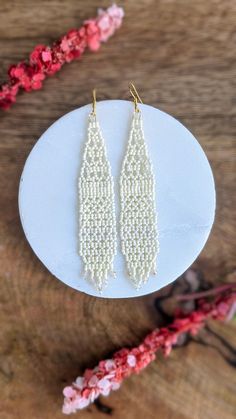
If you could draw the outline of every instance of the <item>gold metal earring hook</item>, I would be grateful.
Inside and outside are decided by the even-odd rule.
[[[96,115],[96,89],[93,89],[92,94],[93,98],[92,109],[92,113],[95,117]]]
[[[129,84],[130,95],[131,94],[134,100],[135,112],[139,112],[138,106],[138,102],[141,103],[143,103],[139,95],[135,86],[131,81]]]

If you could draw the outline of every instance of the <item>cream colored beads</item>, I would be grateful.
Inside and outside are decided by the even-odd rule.
[[[123,163],[120,179],[120,196],[121,204],[120,227],[122,253],[124,254],[126,261],[128,273],[135,287],[140,288],[148,279],[150,275],[155,273],[156,269],[156,260],[159,249],[158,233],[156,223],[155,194],[155,182],[151,164],[148,155],[143,132],[141,112],[137,108],[134,112],[127,149]]]
[[[78,183],[79,191],[79,252],[84,263],[84,270],[90,280],[100,292],[107,284],[109,274],[113,273],[113,262],[116,251],[116,230],[114,200],[113,180],[110,165],[107,159],[105,145],[95,113],[93,112],[89,115],[88,130],[88,137],[85,146],[82,165]]]

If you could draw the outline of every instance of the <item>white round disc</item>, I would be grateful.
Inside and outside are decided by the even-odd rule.
[[[68,113],[53,124],[39,139],[27,159],[21,178],[19,193],[19,207],[21,220],[26,237],[33,250],[41,261],[54,276],[73,288],[91,295],[111,298],[134,297],[152,293],[178,278],[195,260],[204,246],[208,237],[214,220],[215,208],[215,191],[213,175],[205,154],[194,136],[178,121],[166,113],[147,105],[139,105],[143,118],[144,132],[156,179],[156,206],[158,214],[158,223],[160,250],[157,260],[157,275],[151,276],[146,284],[138,291],[133,286],[126,274],[125,262],[118,245],[118,252],[114,262],[116,278],[110,278],[108,285],[101,295],[82,275],[82,261],[78,253],[78,192],[77,183],[81,162],[82,151],[87,134],[87,121],[91,108],[91,104]],[[97,115],[105,141],[115,183],[116,215],[119,221],[119,177],[122,161],[126,148],[133,111],[133,103],[121,100],[108,100],[97,103]]]

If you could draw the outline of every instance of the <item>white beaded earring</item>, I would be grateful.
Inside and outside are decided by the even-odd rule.
[[[88,121],[88,130],[83,157],[82,165],[78,183],[79,195],[79,253],[83,261],[85,274],[100,293],[107,284],[109,273],[114,275],[113,268],[113,262],[116,251],[116,231],[115,214],[114,193],[113,178],[111,174],[111,168],[107,158],[105,146],[96,114],[96,92],[94,89],[93,94],[93,106]]]
[[[155,181],[151,163],[148,154],[144,136],[141,111],[138,107],[138,102],[142,102],[134,85],[130,82],[130,92],[134,101],[134,110],[126,153],[122,165],[120,180],[120,194],[121,206],[120,223],[121,245],[122,252],[125,257],[128,274],[135,287],[138,289],[147,281],[150,275],[156,273],[156,260],[159,249],[158,233],[156,222],[155,193]]]

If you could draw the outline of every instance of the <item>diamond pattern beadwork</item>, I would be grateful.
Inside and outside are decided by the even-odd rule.
[[[85,273],[88,278],[100,292],[107,284],[109,274],[113,274],[113,262],[116,251],[116,231],[113,180],[110,165],[107,158],[105,146],[98,122],[95,115],[92,112],[89,116],[88,127],[88,137],[85,146],[81,170],[78,183],[79,191],[79,253],[84,263],[84,269]]]
[[[151,163],[148,154],[143,131],[141,112],[135,111],[133,117],[127,149],[122,166],[120,181],[120,188],[121,210],[120,220],[121,240],[121,248],[126,260],[128,273],[134,285],[138,290],[148,279],[151,274],[155,274],[156,268],[156,260],[159,249],[158,233],[156,222],[155,195],[155,181]]]

